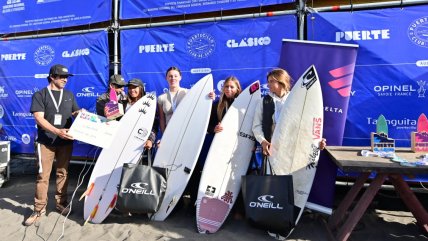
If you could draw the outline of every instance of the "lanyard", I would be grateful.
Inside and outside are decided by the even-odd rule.
[[[60,95],[59,102],[57,103],[52,93],[51,88],[50,86],[47,86],[48,91],[51,97],[55,107],[57,111],[58,114],[59,112],[59,107],[62,101],[63,93],[63,89],[60,90]]]

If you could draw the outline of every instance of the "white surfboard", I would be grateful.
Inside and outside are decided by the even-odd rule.
[[[255,111],[257,104],[261,98],[260,85],[258,80],[244,90],[234,101],[222,120],[223,131],[216,134],[208,152],[200,182],[196,204],[197,212],[196,218],[198,231],[201,233],[214,233],[220,228],[235,203],[241,187],[241,176],[246,174],[251,159],[252,153],[255,143],[255,138],[252,131],[252,124]]]
[[[153,166],[168,168],[167,187],[164,199],[158,211],[154,215],[150,215],[152,220],[161,221],[165,220],[171,212],[179,200],[190,178],[201,150],[209,120],[213,100],[208,97],[209,92],[213,90],[213,76],[209,74],[197,82],[188,92],[179,105],[171,118],[163,135],[162,140],[154,161]]]
[[[144,148],[144,145],[150,135],[156,110],[156,97],[155,93],[149,93],[142,98],[137,102],[128,110],[119,122],[118,130],[110,147],[102,150],[93,170],[88,185],[84,206],[84,219],[93,223],[101,223],[107,217],[114,207],[116,202],[118,187],[122,171],[122,167],[124,163],[136,163],[138,160]]]
[[[300,211],[295,222],[297,224],[307,201],[313,182],[319,157],[319,143],[322,139],[324,118],[323,113],[323,102],[320,82],[315,68],[312,64],[299,79],[292,89],[287,99],[285,104],[282,108],[279,120],[275,128],[271,141],[271,153],[270,162],[273,172],[277,175],[288,175],[293,175],[294,199],[295,206],[299,207]]]

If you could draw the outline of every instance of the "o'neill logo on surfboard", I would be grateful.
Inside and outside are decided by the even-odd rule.
[[[138,183],[132,183],[130,188],[122,188],[121,193],[129,193],[145,195],[155,195],[153,191],[153,190],[148,191],[147,188],[148,184],[146,183],[136,182]]]
[[[302,87],[306,87],[304,88],[309,89],[318,79],[315,69],[313,65],[303,76]]]
[[[271,201],[272,199],[273,201],[274,197],[273,195],[261,195],[263,196],[259,196],[258,199],[259,202],[250,202],[249,205],[250,207],[255,208],[274,209],[283,209],[283,207],[281,207],[279,203],[275,203]]]

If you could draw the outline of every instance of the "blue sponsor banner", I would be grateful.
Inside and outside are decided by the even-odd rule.
[[[107,32],[103,32],[48,38],[5,41],[0,42],[0,140],[10,140],[13,153],[33,153],[33,144],[36,132],[36,126],[34,118],[30,112],[32,94],[48,85],[47,77],[51,65],[58,63],[64,64],[75,76],[69,78],[65,88],[74,92],[80,107],[95,113],[95,105],[96,97],[104,92],[107,87],[109,62]],[[90,156],[94,147],[76,141],[76,147],[73,154],[77,156]]]
[[[199,13],[244,8],[257,7],[287,3],[295,2],[295,0],[177,0],[162,0],[152,1],[130,0],[120,1],[121,6],[120,19],[147,18],[151,17],[166,16]]]
[[[381,113],[385,116],[389,125],[389,137],[395,138],[397,146],[410,147],[410,132],[416,131],[417,119],[421,113],[427,113],[428,100],[426,90],[428,83],[428,6],[421,6],[378,10],[313,14],[308,17],[308,39],[341,43],[355,43],[360,45],[355,71],[344,138],[344,145],[365,146],[370,146],[370,132],[376,132],[376,121]]]
[[[416,131],[418,118],[421,113],[427,113],[428,100],[426,90],[428,83],[428,5],[410,7],[348,12],[320,13],[315,13],[308,16],[308,39],[329,42],[359,44],[359,48],[344,136],[343,145],[362,146],[370,146],[370,133],[375,132],[377,118],[382,114],[386,117],[389,128],[389,137],[394,138],[397,146],[410,147],[411,132]]]
[[[32,1],[18,0],[5,0],[0,4],[2,13],[0,15],[0,33],[11,33],[32,31],[82,25],[111,20],[112,5],[112,1],[96,0],[87,1],[81,0],[75,0],[71,1],[65,0],[36,0]]]
[[[158,95],[168,88],[168,84],[165,78],[166,70],[171,66],[176,66],[181,69],[183,76],[181,83],[182,87],[189,88],[197,81],[208,73],[213,73],[216,94],[220,93],[224,79],[231,75],[236,76],[240,81],[243,89],[255,80],[261,80],[263,93],[267,92],[266,73],[279,64],[281,45],[281,39],[286,38],[296,39],[297,35],[296,17],[291,15],[251,19],[192,24],[186,25],[121,31],[121,50],[122,74],[127,81],[133,78],[140,78],[145,82],[147,91],[156,91]]]

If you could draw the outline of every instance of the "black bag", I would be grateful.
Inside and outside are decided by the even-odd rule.
[[[122,174],[118,192],[118,198],[116,206],[119,211],[126,213],[128,212],[133,213],[153,213],[157,212],[163,200],[165,194],[167,182],[166,181],[166,169],[158,167],[151,167],[151,152],[147,150],[148,161],[148,165],[141,165],[143,154],[140,158],[140,161],[136,164],[125,163],[123,166]]]
[[[258,228],[266,230],[273,233],[277,233],[283,236],[287,236],[295,226],[295,221],[300,210],[300,208],[294,205],[294,200],[293,181],[291,175],[249,175],[245,176],[242,176],[242,190],[245,207],[246,216],[252,225]]]

